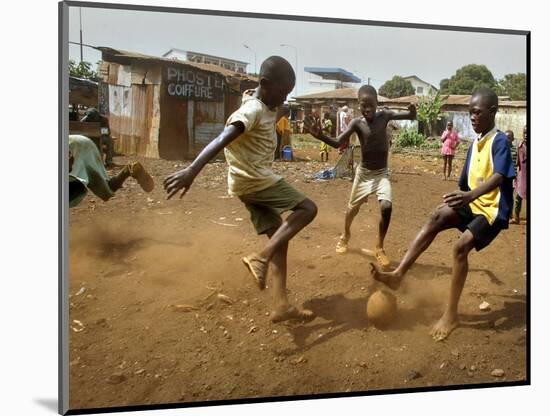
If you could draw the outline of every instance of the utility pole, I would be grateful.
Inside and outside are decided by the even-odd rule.
[[[257,56],[255,50],[252,49],[252,48],[245,44],[243,44],[243,46],[253,52],[254,56],[254,74],[256,77],[257,73]]]
[[[82,26],[81,9],[79,6],[79,11],[80,29],[80,62],[84,61],[83,60],[83,45]]]
[[[298,52],[297,47],[293,46],[295,45],[285,44],[280,44],[281,47],[289,47],[294,49],[295,53],[295,78],[296,76],[295,85],[295,94],[297,97],[298,93]]]

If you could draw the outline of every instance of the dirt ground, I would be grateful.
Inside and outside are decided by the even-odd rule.
[[[365,303],[378,286],[369,276],[368,262],[374,260],[359,249],[373,248],[380,213],[374,200],[363,206],[353,225],[349,253],[342,255],[335,252],[352,183],[345,179],[314,181],[306,177],[329,166],[316,161],[303,161],[317,156],[315,148],[296,152],[302,162],[277,162],[273,168],[318,204],[319,216],[291,242],[289,253],[289,296],[294,303],[312,309],[319,317],[307,324],[288,326],[270,323],[268,316],[272,302],[270,287],[262,293],[254,286],[239,258],[256,250],[265,240],[254,233],[244,205],[226,193],[226,164],[209,163],[184,198],[166,201],[161,180],[185,163],[140,158],[155,178],[156,189],[146,195],[131,178],[109,203],[91,195],[70,212],[70,405],[72,409],[249,398],[518,381],[526,380],[526,225],[510,226],[484,251],[470,255],[470,271],[460,303],[461,325],[443,342],[434,342],[428,332],[443,310],[449,291],[453,243],[460,237],[457,230],[444,231],[414,265],[398,293],[398,319],[384,331],[368,324]],[[395,153],[391,160],[394,204],[392,221],[386,241],[387,252],[395,265],[444,193],[454,189],[457,183],[440,179],[441,160]],[[490,303],[489,311],[478,308],[483,301]],[[115,162],[122,165],[129,159],[117,156]],[[456,175],[462,166],[457,162]]]

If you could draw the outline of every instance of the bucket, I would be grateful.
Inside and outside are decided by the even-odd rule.
[[[284,146],[282,152],[282,156],[283,160],[288,161],[292,161],[293,159],[293,155],[291,146],[287,145],[288,146]]]

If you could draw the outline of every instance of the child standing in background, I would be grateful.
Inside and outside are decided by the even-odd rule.
[[[453,129],[453,121],[448,121],[446,129],[443,133],[441,138],[442,142],[442,146],[441,153],[443,157],[444,162],[443,173],[444,180],[450,178],[452,170],[452,163],[455,153],[456,148],[458,145],[460,140],[458,135]]]

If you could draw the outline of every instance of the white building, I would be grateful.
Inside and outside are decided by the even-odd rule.
[[[361,82],[361,79],[357,77],[353,74],[341,68],[328,68],[306,67],[303,69],[307,73],[306,94],[312,94],[320,92],[345,88],[352,88],[356,86],[356,84]]]
[[[194,62],[215,65],[239,73],[246,74],[247,64],[249,63],[232,59],[221,57],[191,51],[187,51],[175,48],[169,49],[169,51],[162,55],[163,58]]]
[[[404,77],[405,80],[409,81],[412,85],[415,91],[415,95],[419,96],[423,96],[434,95],[439,91],[436,87],[429,83],[424,81],[415,75],[410,75],[412,76]]]

